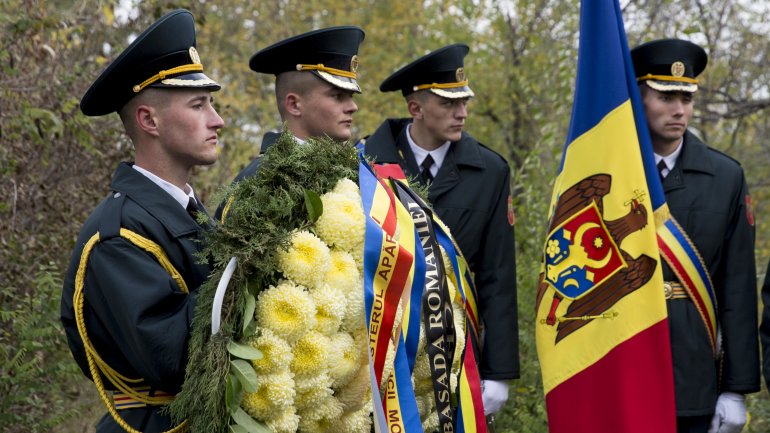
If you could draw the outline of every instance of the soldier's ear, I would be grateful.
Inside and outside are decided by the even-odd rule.
[[[302,98],[298,93],[288,92],[284,98],[283,102],[286,113],[294,117],[299,117],[302,113],[303,103]]]
[[[422,119],[423,117],[422,104],[416,99],[409,99],[408,102],[408,111],[411,117],[415,119]]]
[[[156,109],[149,105],[139,105],[134,112],[134,117],[137,128],[142,131],[155,137],[159,136],[159,120]]]

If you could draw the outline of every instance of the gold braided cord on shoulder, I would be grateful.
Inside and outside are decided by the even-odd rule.
[[[155,82],[163,79],[167,76],[187,72],[203,72],[203,65],[199,63],[194,63],[192,64],[182,65],[166,70],[162,70],[148,79],[137,85],[133,86],[133,92],[137,93],[149,85]]]
[[[186,283],[181,275],[173,266],[162,248],[156,243],[134,232],[121,227],[120,232],[121,237],[125,238],[137,246],[152,254],[158,261],[161,265],[172,277],[176,281],[180,288],[185,293],[189,293]]]
[[[692,84],[698,84],[699,80],[687,77],[676,77],[672,76],[648,74],[644,76],[637,77],[637,82],[648,80],[668,81],[677,82],[682,82]]]
[[[467,86],[469,83],[468,79],[463,81],[450,83],[436,83],[426,84],[414,86],[414,91],[434,88],[437,89],[448,89],[462,87]]]
[[[221,221],[221,223],[224,223],[227,215],[233,203],[234,203],[235,197],[234,195],[231,195],[227,200],[222,212]]]
[[[172,401],[173,397],[166,396],[160,397],[154,397],[143,394],[130,387],[128,383],[139,383],[143,379],[130,379],[114,370],[100,357],[90,341],[85,325],[83,309],[84,303],[84,283],[87,265],[90,254],[95,244],[100,241],[98,231],[84,245],[75,279],[75,289],[73,297],[73,303],[78,331],[83,342],[90,373],[100,396],[114,420],[126,431],[130,433],[141,433],[130,426],[118,413],[113,401],[107,393],[101,378],[101,373],[122,392],[136,400],[149,405],[164,405]],[[180,288],[188,294],[187,286],[158,244],[122,227],[120,231],[121,236],[155,256],[161,264],[175,280],[181,280]],[[186,430],[187,422],[185,421],[178,425],[165,433],[178,433]]]
[[[322,64],[313,65],[305,64],[298,64],[296,68],[298,71],[309,70],[317,70],[344,77],[355,79],[357,78],[357,74],[355,72],[347,71],[342,70],[328,67]]]

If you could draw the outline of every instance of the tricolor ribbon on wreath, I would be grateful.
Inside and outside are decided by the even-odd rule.
[[[411,381],[420,345],[421,322],[424,329],[424,346],[428,356],[434,405],[438,414],[438,430],[443,431],[470,432],[486,432],[478,367],[478,318],[475,290],[466,262],[443,224],[422,200],[407,186],[404,174],[397,165],[372,166],[359,154],[359,181],[366,222],[364,249],[364,274],[365,308],[369,341],[370,367],[375,431],[423,432],[415,390]],[[453,299],[461,305],[461,330],[457,330],[452,304]],[[392,368],[388,368],[388,347],[395,347]],[[456,364],[454,358],[458,342],[463,349]],[[451,367],[459,364],[455,384]]]

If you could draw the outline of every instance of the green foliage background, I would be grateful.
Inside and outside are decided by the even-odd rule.
[[[407,115],[400,93],[379,94],[378,85],[393,70],[420,55],[448,43],[465,42],[472,47],[465,69],[477,96],[471,103],[467,129],[479,140],[503,154],[511,165],[516,212],[518,280],[522,378],[514,382],[510,401],[498,419],[498,432],[543,432],[547,430],[534,338],[533,296],[551,186],[568,125],[577,50],[578,2],[558,0],[379,0],[279,0],[264,2],[236,0],[181,2],[158,0],[142,0],[127,19],[120,18],[118,0],[0,0],[0,355],[0,430],[10,432],[89,432],[104,411],[90,383],[83,379],[69,354],[58,319],[60,287],[76,235],[87,214],[106,193],[116,162],[131,159],[132,147],[122,132],[117,115],[89,119],[79,112],[78,101],[91,82],[130,39],[162,14],[176,7],[188,7],[197,18],[198,44],[205,69],[225,86],[216,96],[219,111],[226,120],[219,163],[196,172],[193,184],[211,209],[218,205],[214,197],[256,153],[264,131],[281,129],[272,92],[272,77],[254,74],[247,66],[248,58],[261,47],[300,32],[331,25],[358,24],[367,32],[360,52],[360,81],[365,93],[356,97],[360,110],[355,116],[356,135],[368,135],[384,118]],[[758,282],[762,281],[770,249],[770,219],[766,218],[770,193],[770,119],[767,115],[770,41],[768,3],[737,0],[622,0],[630,46],[654,37],[687,37],[707,47],[711,57],[697,100],[693,127],[713,146],[742,161],[754,198],[757,227]],[[748,399],[752,417],[748,432],[770,431],[770,404],[766,389]]]

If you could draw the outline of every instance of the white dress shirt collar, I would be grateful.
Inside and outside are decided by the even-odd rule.
[[[172,196],[182,207],[186,209],[190,198],[194,198],[194,190],[189,184],[185,184],[185,188],[190,191],[188,193],[169,182],[159,177],[153,173],[135,164],[134,163],[133,168],[146,177]]]
[[[430,167],[431,175],[435,178],[450,148],[451,142],[447,141],[437,148],[431,151],[424,149],[415,143],[411,136],[410,130],[412,125],[411,123],[407,125],[407,131],[406,136],[411,149],[415,157],[418,167],[420,167],[425,158],[430,154],[434,161],[434,164]]]

